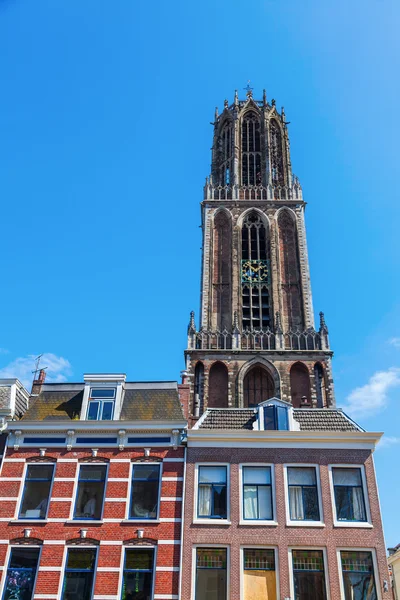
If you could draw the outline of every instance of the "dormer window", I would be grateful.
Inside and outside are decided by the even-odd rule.
[[[113,420],[116,391],[115,388],[91,388],[89,398],[87,416],[87,420]]]
[[[288,410],[286,407],[274,405],[270,405],[268,406],[264,406],[264,430],[289,430],[289,425]]]

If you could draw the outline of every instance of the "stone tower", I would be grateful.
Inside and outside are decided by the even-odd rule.
[[[254,99],[249,88],[245,100],[239,100],[237,91],[232,104],[225,100],[223,113],[215,112],[211,175],[206,180],[201,208],[203,236],[200,321],[198,328],[192,311],[188,328],[185,381],[190,384],[190,414],[197,419],[206,408],[229,407],[250,407],[273,396],[292,403],[296,407],[329,407],[335,405],[331,367],[331,353],[324,315],[320,313],[319,329],[315,330],[309,271],[304,214],[305,206],[299,181],[292,173],[288,132],[284,109],[278,112],[275,101],[267,102],[265,90],[261,102]]]

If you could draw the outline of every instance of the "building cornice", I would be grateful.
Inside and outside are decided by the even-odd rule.
[[[142,421],[87,421],[83,420],[57,421],[29,421],[22,420],[7,423],[7,428],[11,432],[18,430],[25,432],[62,432],[73,429],[76,432],[83,432],[92,431],[97,433],[102,432],[117,432],[122,429],[129,431],[169,431],[172,429],[187,429],[187,421],[160,421],[156,420]]]
[[[192,429],[187,431],[187,439],[188,447],[226,447],[249,448],[318,448],[347,449],[365,449],[373,451],[384,433],[378,432],[366,432],[352,431],[348,432],[318,431],[282,431],[228,430],[208,430],[204,429],[196,430]]]

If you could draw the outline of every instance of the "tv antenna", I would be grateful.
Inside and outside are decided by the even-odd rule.
[[[47,369],[47,367],[41,368],[39,368],[40,362],[43,355],[43,353],[36,357],[35,362],[35,368],[32,372],[34,375],[34,379],[37,379],[37,373],[41,371],[43,371]]]

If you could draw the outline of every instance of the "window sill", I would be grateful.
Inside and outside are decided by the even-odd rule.
[[[34,523],[39,525],[42,524],[47,524],[47,519],[38,519],[30,518],[24,519],[19,518],[19,519],[10,520],[9,524],[30,524]]]
[[[123,519],[122,521],[121,519],[121,524],[128,524],[132,525],[137,524],[156,524],[160,523],[160,519]]]
[[[240,526],[264,526],[262,527],[269,526],[274,527],[278,526],[278,522],[271,520],[241,520],[239,523]]]
[[[69,525],[74,524],[92,526],[96,526],[101,525],[103,524],[103,520],[98,520],[92,519],[94,520],[88,519],[73,519],[71,520],[67,520],[66,519],[65,524]]]
[[[226,519],[210,519],[204,518],[206,519],[195,519],[193,520],[193,524],[198,525],[207,525],[222,526],[231,525],[231,521]]]
[[[323,528],[325,527],[325,523],[321,522],[313,521],[288,521],[286,524],[287,527],[316,527]]]
[[[372,523],[366,522],[346,522],[334,521],[334,527],[341,528],[369,528],[369,529],[373,528],[373,527]]]

